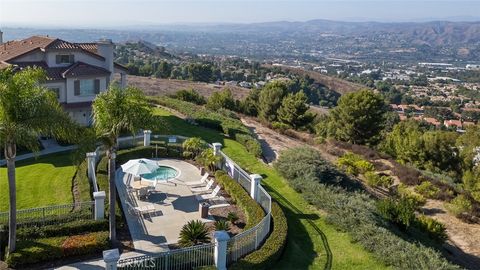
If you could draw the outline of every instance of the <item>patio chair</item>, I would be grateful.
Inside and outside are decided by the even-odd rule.
[[[213,180],[209,180],[208,182],[207,180],[207,185],[203,187],[196,187],[190,188],[191,192],[194,193],[206,193],[210,191],[214,183],[214,181]]]
[[[153,204],[149,204],[144,206],[138,206],[136,207],[131,204],[128,202],[126,202],[126,203],[128,207],[128,212],[133,215],[142,216],[145,214],[149,214],[150,215],[151,213],[156,211],[156,210]]]
[[[137,190],[137,195],[139,199],[148,199],[149,195],[155,190],[153,187],[149,186],[145,187],[144,187]]]
[[[209,176],[210,176],[209,173],[205,173],[201,179],[199,181],[189,182],[186,183],[187,186],[198,186],[206,184],[207,181]]]
[[[202,201],[216,199],[221,197],[217,196],[221,189],[221,186],[219,185],[217,185],[213,191],[209,194],[204,194],[196,195],[196,199],[199,201]]]

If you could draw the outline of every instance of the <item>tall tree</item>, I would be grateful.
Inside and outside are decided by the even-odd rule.
[[[347,141],[356,144],[373,144],[378,142],[380,133],[384,127],[385,121],[385,115],[387,108],[385,103],[381,95],[377,94],[370,90],[362,90],[356,92],[345,94],[339,99],[338,106],[333,109],[330,114],[330,121],[335,124],[336,129],[333,133],[335,138],[343,141]]]
[[[257,109],[258,107],[258,114],[261,119],[268,122],[272,122],[277,120],[277,110],[280,108],[283,97],[287,94],[288,90],[288,86],[285,82],[279,81],[274,81],[267,84],[261,91],[259,95],[259,99]]]
[[[51,136],[63,139],[69,141],[75,133],[71,131],[76,127],[68,115],[63,111],[54,93],[39,84],[46,78],[46,74],[42,69],[32,68],[27,68],[19,72],[15,72],[11,69],[5,69],[0,71],[0,138],[5,157],[7,164],[7,173],[9,188],[9,233],[8,248],[9,252],[15,251],[16,245],[16,185],[15,162],[17,151],[17,147],[21,146],[35,152],[40,149],[38,139],[42,135]]]
[[[149,123],[151,116],[151,110],[145,97],[141,90],[131,87],[122,89],[116,84],[112,84],[106,92],[99,94],[93,103],[93,112],[94,126],[96,133],[99,137],[107,150],[108,164],[109,192],[109,219],[110,241],[116,241],[115,208],[116,197],[115,178],[115,168],[116,148],[119,135],[123,131],[128,131],[133,134],[141,128],[144,128],[146,123]]]
[[[278,120],[283,123],[288,125],[296,129],[304,126],[310,124],[314,117],[312,113],[307,112],[309,108],[307,104],[307,98],[303,91],[301,91],[294,94],[292,93],[288,94],[282,101],[281,106],[278,110]]]

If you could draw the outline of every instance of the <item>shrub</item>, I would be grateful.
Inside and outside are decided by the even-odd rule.
[[[204,141],[203,142],[201,138],[195,137],[191,137],[193,138],[189,138],[183,142],[182,146],[184,150],[182,155],[186,158],[191,158],[193,159],[199,155],[206,147],[206,145]]]
[[[360,156],[352,153],[351,152],[347,152],[347,153],[337,160],[337,162],[338,166],[344,170],[349,174],[354,175],[358,175],[359,173],[363,174],[374,170],[374,165],[371,163],[365,160]]]
[[[412,203],[416,208],[417,209],[426,204],[426,200],[422,195],[418,194],[415,193],[410,190],[409,190],[407,186],[402,184],[399,184],[397,191],[399,196],[407,199],[412,202]]]
[[[424,181],[419,185],[414,188],[416,192],[417,192],[427,198],[429,198],[433,199],[437,198],[440,192],[440,189],[432,184],[432,183],[428,181]]]
[[[224,188],[231,197],[234,202],[245,212],[246,219],[246,223],[245,230],[250,228],[254,226],[260,222],[263,218],[265,214],[263,210],[259,204],[249,196],[249,194],[245,191],[241,185],[234,180],[223,171],[217,171],[215,174],[216,181]]]
[[[206,167],[211,171],[215,171],[216,167],[216,165],[220,160],[221,157],[214,154],[213,149],[209,148],[204,150],[198,155],[196,160],[201,164]]]
[[[198,220],[191,220],[181,228],[180,235],[179,245],[183,247],[187,247],[196,245],[204,243],[210,242],[210,238],[208,235],[208,230],[206,226],[202,221]]]
[[[17,235],[18,239],[27,240],[27,239],[42,238],[58,236],[66,236],[75,235],[88,232],[108,231],[108,220],[102,220],[98,221],[94,220],[79,220],[66,223],[53,225],[41,226],[32,226],[19,228],[17,231]]]
[[[419,215],[421,216],[418,216],[415,222],[415,227],[419,228],[422,230],[427,232],[432,238],[437,239],[442,241],[447,239],[446,229],[444,224],[432,218],[428,217],[424,215]]]
[[[421,173],[415,169],[408,167],[397,162],[392,162],[394,166],[393,165],[392,173],[397,176],[402,183],[408,185],[416,185],[420,184],[420,179]]]
[[[376,187],[386,187],[384,188],[391,186],[393,183],[393,179],[390,177],[386,175],[379,175],[374,172],[369,171],[364,174],[365,176],[366,181],[369,186]]]
[[[229,212],[227,215],[227,220],[233,224],[235,224],[238,219],[239,219],[238,215],[234,212]]]
[[[21,240],[17,242],[17,248],[15,252],[8,254],[6,261],[10,267],[18,267],[37,263],[48,262],[73,255],[77,256],[97,253],[109,248],[108,232],[95,232],[76,236],[66,236],[43,238],[36,239],[35,241],[27,240]]]
[[[286,178],[287,182],[300,192],[307,202],[318,208],[322,209],[328,213],[326,221],[334,225],[340,230],[347,232],[351,235],[353,241],[358,243],[371,252],[380,260],[395,269],[460,269],[455,265],[451,264],[434,249],[419,243],[410,242],[401,237],[402,233],[389,231],[387,222],[379,214],[372,198],[361,192],[350,192],[337,186],[324,184],[325,180],[319,177],[323,174],[318,170],[325,170],[329,166],[316,166],[322,160],[311,161],[320,158],[316,153],[306,153],[306,148],[295,148],[283,152],[275,165],[280,174]]]
[[[185,90],[181,90],[174,94],[172,97],[183,101],[194,103],[198,105],[201,105],[206,104],[206,99],[193,89],[183,89]]]
[[[415,219],[415,206],[413,202],[407,198],[402,197],[398,199],[386,198],[381,200],[377,202],[377,208],[380,214],[386,219],[404,228],[408,228]]]
[[[451,202],[446,205],[447,210],[448,210],[453,214],[458,217],[465,213],[470,213],[473,209],[473,207],[471,201],[464,195],[458,195],[458,196],[454,198]]]
[[[272,207],[273,229],[270,235],[260,249],[246,256],[230,266],[229,269],[239,270],[240,269],[274,269],[274,266],[281,256],[286,243],[288,227],[286,218],[282,210],[276,202],[272,202]]]
[[[215,225],[215,230],[218,231],[228,231],[230,230],[230,226],[228,222],[229,221],[223,220],[220,220],[216,221],[214,225]]]
[[[292,127],[287,124],[279,122],[273,122],[272,124],[272,128],[277,131],[281,133],[282,134],[284,134],[286,130],[290,129]]]

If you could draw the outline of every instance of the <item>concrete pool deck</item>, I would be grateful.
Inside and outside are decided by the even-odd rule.
[[[167,182],[158,182],[154,193],[150,195],[148,199],[144,200],[140,200],[133,191],[128,191],[127,188],[133,180],[133,176],[128,174],[123,173],[121,169],[117,170],[116,185],[117,189],[129,228],[133,243],[136,251],[143,254],[156,253],[169,250],[168,245],[173,244],[178,242],[180,230],[188,221],[195,220],[201,220],[204,222],[213,222],[213,218],[205,219],[201,219],[199,211],[199,203],[186,184],[189,182],[195,182],[199,181],[201,177],[199,169],[193,165],[185,161],[172,159],[157,159],[160,165],[168,166],[176,169],[179,173],[177,177]],[[146,214],[142,216],[133,215],[128,211],[127,201],[134,206],[154,205],[156,211],[150,215]]]

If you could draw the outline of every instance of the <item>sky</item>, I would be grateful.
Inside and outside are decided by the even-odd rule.
[[[0,26],[51,27],[116,28],[124,26],[137,26],[167,24],[202,23],[244,23],[278,21],[282,20],[291,21],[305,21],[315,19],[324,19],[346,21],[377,21],[388,22],[397,21],[401,22],[410,21],[447,20],[455,21],[472,20],[480,21],[480,0],[372,0],[368,1],[354,0],[175,0],[27,0],[0,0]]]

